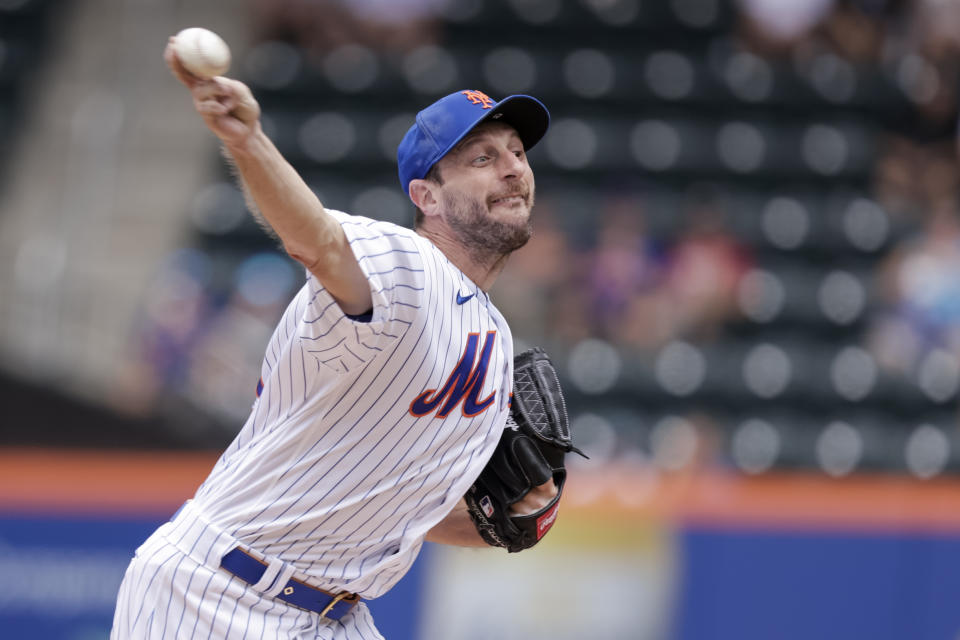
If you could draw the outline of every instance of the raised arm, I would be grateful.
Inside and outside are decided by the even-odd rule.
[[[345,313],[360,314],[369,311],[372,305],[369,285],[351,249],[346,236],[337,220],[328,214],[319,200],[262,130],[260,122],[260,109],[249,88],[241,82],[224,77],[201,79],[189,73],[181,64],[173,50],[172,37],[165,51],[164,57],[174,76],[190,90],[196,110],[210,130],[220,139],[237,170],[245,191],[266,223],[275,231],[288,254],[302,264],[316,277],[338,302]]]

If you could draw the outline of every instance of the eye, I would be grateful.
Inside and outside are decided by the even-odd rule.
[[[477,156],[472,160],[473,164],[481,164],[485,163],[490,160],[490,156],[482,154]]]

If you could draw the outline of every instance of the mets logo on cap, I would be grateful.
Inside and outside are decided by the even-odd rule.
[[[494,100],[481,91],[473,90],[466,90],[461,92],[473,104],[481,105],[483,109],[490,109],[494,104]]]

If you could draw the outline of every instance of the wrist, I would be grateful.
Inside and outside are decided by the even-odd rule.
[[[237,160],[244,158],[251,158],[260,155],[272,146],[269,140],[263,130],[259,120],[250,125],[250,131],[248,135],[240,139],[230,139],[222,141],[226,152],[232,157]]]

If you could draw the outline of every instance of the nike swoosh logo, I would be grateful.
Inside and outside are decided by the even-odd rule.
[[[458,305],[462,305],[474,297],[474,293],[464,296],[458,292],[457,294],[456,301]]]

